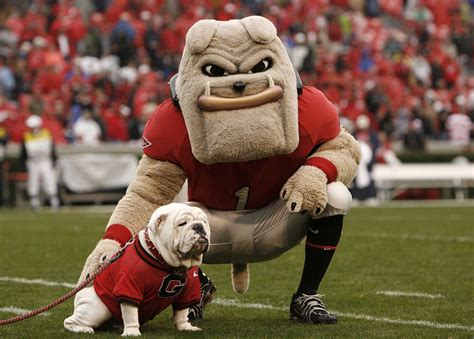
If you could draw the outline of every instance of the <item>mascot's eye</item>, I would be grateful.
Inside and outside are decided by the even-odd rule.
[[[183,222],[177,225],[181,227],[186,225],[187,224],[186,220],[185,222]]]
[[[209,65],[205,65],[202,69],[203,73],[209,76],[214,77],[226,76],[230,74],[222,68],[218,66],[210,64]]]
[[[249,72],[250,73],[257,73],[265,71],[268,69],[272,67],[272,60],[269,58],[265,58],[267,59],[264,59],[254,66]]]

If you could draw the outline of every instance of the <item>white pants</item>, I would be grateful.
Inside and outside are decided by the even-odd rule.
[[[40,192],[41,187],[48,196],[48,197],[52,197],[57,195],[57,180],[55,171],[51,160],[47,159],[43,160],[27,160],[28,180],[27,189],[30,197],[37,197]]]
[[[310,218],[307,214],[293,213],[289,212],[285,201],[278,198],[261,208],[252,210],[224,211],[209,209],[197,202],[187,202],[187,191],[188,187],[187,180],[173,202],[186,202],[190,205],[201,208],[208,216],[211,233],[209,250],[204,254],[203,262],[207,264],[222,264],[229,263],[240,264],[267,261],[275,258],[288,251],[302,242],[305,238]],[[324,218],[337,215],[347,215],[350,208],[350,204],[345,208],[336,208],[328,204],[322,213],[318,215],[316,219]],[[331,190],[328,193],[329,202],[336,192]],[[341,189],[350,196],[348,189],[344,185]]]
[[[307,214],[293,213],[289,212],[285,201],[277,199],[262,208],[254,210],[228,211],[211,210],[199,203],[189,202],[188,204],[201,208],[208,215],[211,232],[211,239],[209,249],[204,255],[203,262],[207,264],[214,264],[233,263],[238,264],[266,261],[277,257],[301,243],[305,238],[310,218]],[[337,215],[346,215],[348,211],[334,208],[328,205],[317,219]]]

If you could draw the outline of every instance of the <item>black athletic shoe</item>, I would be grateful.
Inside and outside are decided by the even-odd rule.
[[[200,303],[189,308],[188,319],[191,322],[198,321],[204,319],[204,311],[207,304],[213,300],[213,295],[216,291],[216,287],[210,278],[200,270],[199,272],[200,282],[201,296]]]
[[[337,322],[337,318],[333,315],[328,313],[326,309],[324,304],[320,298],[320,295],[294,294],[291,301],[290,310],[290,319],[296,320],[307,323],[312,324],[333,324]]]

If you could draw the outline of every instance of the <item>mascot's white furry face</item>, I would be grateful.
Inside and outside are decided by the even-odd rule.
[[[259,159],[280,154],[288,154],[295,150],[298,144],[297,98],[296,77],[287,53],[277,34],[275,26],[268,20],[262,17],[253,16],[238,20],[223,21],[209,20],[202,20],[193,25],[186,35],[186,45],[180,65],[176,88],[177,94],[188,132],[194,156],[201,162],[207,164],[226,162],[238,162]]]

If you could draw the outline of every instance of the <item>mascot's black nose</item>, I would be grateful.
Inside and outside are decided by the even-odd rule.
[[[205,232],[204,229],[203,225],[200,223],[196,223],[198,224],[193,225],[192,229],[196,232],[199,233],[203,233]]]
[[[242,93],[244,90],[246,86],[244,82],[240,81],[238,81],[233,84],[233,86],[234,90],[240,93]]]

